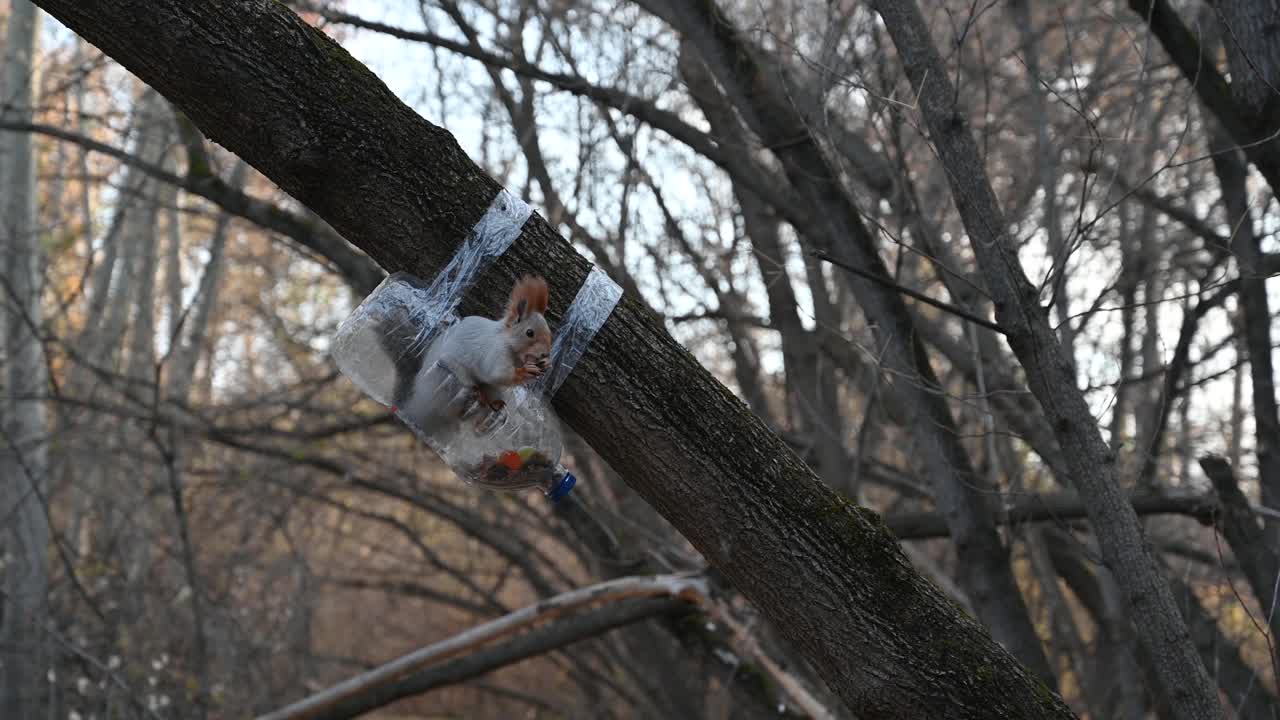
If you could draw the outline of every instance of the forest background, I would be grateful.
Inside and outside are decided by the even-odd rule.
[[[933,122],[928,76],[900,44],[890,3],[764,1],[706,4],[729,31],[712,34],[676,2],[540,0],[291,3],[290,7],[365,63],[406,105],[449,132],[483,170],[522,198],[644,307],[835,491],[881,514],[910,562],[1083,718],[1193,717],[1143,633],[1162,608],[1139,605],[1124,573],[1113,573],[1080,453],[1041,389],[1077,392],[1136,515],[1187,636],[1178,639],[1237,717],[1270,718],[1279,713],[1275,602],[1280,571],[1280,429],[1274,389],[1280,266],[1273,145],[1280,123],[1280,13],[1267,2],[926,4],[924,17],[980,168],[968,177]],[[613,578],[705,571],[702,554],[583,439],[569,432],[566,457],[582,479],[571,504],[553,509],[540,496],[492,494],[463,484],[382,407],[362,397],[327,356],[329,337],[384,272],[321,218],[216,142],[149,85],[24,0],[0,4],[5,32],[0,97],[0,227],[5,247],[0,468],[4,587],[0,600],[0,713],[14,717],[246,717],[322,690],[349,676],[535,602]],[[510,643],[471,649],[478,670],[439,665],[405,686],[385,717],[853,717],[818,665],[733,585],[713,575],[700,602],[632,602],[547,622],[537,651],[515,652]],[[1012,335],[972,217],[982,173],[1006,223],[999,231],[1032,282],[1066,361],[1062,388],[1043,378]],[[888,272],[876,283],[864,278],[872,253]],[[777,594],[806,598],[805,577]],[[867,255],[836,252],[851,235]]]

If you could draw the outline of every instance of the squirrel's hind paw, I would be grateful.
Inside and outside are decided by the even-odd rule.
[[[490,399],[482,388],[476,387],[476,394],[480,402],[494,411],[501,411],[505,406],[505,401],[498,397]]]

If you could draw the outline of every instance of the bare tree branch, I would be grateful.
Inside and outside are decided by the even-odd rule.
[[[344,710],[342,715],[323,715],[335,706],[380,693],[390,684],[399,682],[428,666],[474,652],[494,641],[591,607],[641,598],[670,598],[697,605],[705,599],[708,591],[705,580],[697,576],[669,575],[624,578],[574,590],[545,600],[474,628],[451,638],[415,651],[305,699],[263,716],[258,720],[300,720],[319,717],[347,717],[373,708],[366,707],[355,711]]]
[[[208,167],[191,169],[185,177],[174,174],[123,150],[62,128],[35,123],[0,122],[0,129],[38,133],[76,144],[88,150],[112,157],[160,181],[171,184],[210,201],[228,213],[288,237],[332,263],[344,280],[360,293],[371,292],[385,275],[369,258],[351,247],[343,238],[326,225],[248,195],[210,172]]]
[[[996,517],[1003,526],[1045,522],[1062,523],[1084,519],[1088,516],[1087,505],[1071,493],[1042,495],[1021,501],[997,513]],[[1212,524],[1220,508],[1218,501],[1210,496],[1149,495],[1132,497],[1129,501],[1136,513],[1142,515],[1176,514],[1191,517],[1203,524]],[[947,536],[946,519],[936,512],[900,512],[886,515],[884,521],[894,534],[902,540]]]

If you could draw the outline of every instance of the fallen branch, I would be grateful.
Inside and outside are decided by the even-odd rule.
[[[299,720],[333,716],[324,714],[339,705],[379,691],[431,665],[474,652],[493,641],[590,607],[640,598],[671,598],[694,604],[701,604],[708,595],[706,579],[695,575],[662,575],[658,576],[623,578],[575,590],[553,597],[473,628],[443,641],[417,650],[279,710],[261,716],[258,720]]]
[[[373,686],[317,711],[309,720],[345,720],[368,713],[397,701],[477,678],[495,670],[588,639],[622,626],[666,615],[683,615],[689,613],[689,605],[682,600],[666,597],[628,598],[627,599],[591,608],[561,622],[548,623],[463,657],[428,667],[394,682]]]

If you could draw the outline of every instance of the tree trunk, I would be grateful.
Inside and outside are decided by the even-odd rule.
[[[1210,3],[1216,8],[1222,29],[1222,41],[1226,51],[1231,77],[1230,90],[1238,106],[1252,117],[1269,119],[1274,129],[1277,110],[1280,110],[1280,98],[1276,95],[1280,87],[1280,42],[1276,42],[1280,29],[1280,6],[1273,0],[1217,0]]]
[[[181,269],[182,235],[182,212],[178,206],[179,196],[179,186],[166,185],[162,194],[166,234],[164,271],[166,299],[166,355],[171,355],[184,322],[183,313],[183,281]],[[175,170],[174,154],[170,153],[166,158],[166,169]]]
[[[1134,417],[1134,431],[1132,452],[1128,454],[1133,462],[1136,488],[1140,492],[1153,490],[1168,416],[1166,409],[1173,396],[1163,394],[1161,379],[1158,375],[1163,363],[1159,322],[1162,296],[1167,279],[1163,266],[1167,247],[1157,237],[1157,215],[1150,203],[1143,203],[1138,216],[1133,238],[1125,238],[1133,266],[1134,293],[1140,287],[1143,291],[1142,311],[1145,329],[1136,335],[1139,339],[1141,372],[1146,378],[1142,382],[1124,385],[1130,394]],[[1155,170],[1155,159],[1159,154],[1159,138],[1153,133],[1140,147],[1139,157],[1135,159],[1138,177],[1149,177]],[[1149,117],[1154,127],[1163,120],[1171,103],[1163,102],[1152,111],[1148,93],[1144,93],[1138,117]],[[1129,310],[1136,331],[1136,308]]]
[[[1280,507],[1280,409],[1277,404],[1271,329],[1272,319],[1267,288],[1267,278],[1261,267],[1260,239],[1255,231],[1246,185],[1248,168],[1224,132],[1214,127],[1212,143],[1214,166],[1220,181],[1222,204],[1232,231],[1231,249],[1238,263],[1241,323],[1249,360],[1260,496],[1263,506]],[[1275,547],[1280,547],[1280,522],[1269,516],[1266,520],[1268,540]]]
[[[1278,716],[1275,699],[1243,659],[1233,641],[1224,635],[1215,618],[1208,614],[1182,579],[1176,573],[1170,579],[1172,593],[1187,620],[1192,639],[1206,665],[1213,668],[1217,684],[1233,706],[1239,720],[1274,720]],[[1116,625],[1105,620],[1108,602],[1100,582],[1106,574],[1105,570],[1093,571],[1081,553],[1079,540],[1059,531],[1053,531],[1049,534],[1051,559],[1060,574],[1099,626],[1099,635],[1094,642],[1098,647],[1113,647],[1114,651],[1103,655],[1100,662],[1093,668],[1094,674],[1106,674],[1114,669],[1113,663],[1106,660],[1120,657],[1126,665],[1135,663],[1131,650],[1140,649],[1136,645],[1110,635],[1108,630]],[[1122,714],[1117,710],[1100,718],[1120,718],[1143,717]]]
[[[104,242],[105,261],[94,273],[87,320],[81,345],[86,360],[108,370],[116,370],[120,347],[128,329],[130,312],[135,306],[135,295],[145,248],[141,244],[154,241],[148,234],[148,227],[154,228],[154,222],[148,223],[148,213],[154,221],[154,207],[146,196],[156,185],[145,173],[131,167],[124,172],[124,193]],[[164,102],[148,89],[143,91],[134,108],[132,122],[136,134],[134,154],[146,162],[158,165],[163,144],[157,136],[158,127],[150,121]],[[91,387],[97,378],[89,378],[85,383]]]
[[[183,331],[173,336],[174,349],[167,368],[166,385],[166,398],[187,404],[192,399],[191,386],[201,351],[207,339],[207,331],[219,293],[225,264],[224,255],[231,217],[226,212],[218,214],[213,233],[209,243],[209,257],[199,284],[192,300],[194,307],[187,318]],[[249,167],[242,161],[237,161],[228,180],[228,186],[238,190],[243,187]]]
[[[1029,0],[1015,0],[1009,4],[1019,27],[1023,56],[1027,69],[1027,92],[1030,98],[1029,109],[1033,117],[1030,125],[1036,128],[1033,165],[1036,169],[1041,190],[1041,224],[1047,235],[1047,247],[1051,260],[1051,297],[1058,323],[1059,337],[1068,361],[1074,368],[1076,364],[1074,331],[1071,324],[1070,299],[1066,289],[1067,269],[1073,249],[1064,236],[1059,209],[1059,155],[1049,136],[1051,125],[1046,86],[1040,70],[1038,38]]]
[[[79,133],[88,136],[90,111],[87,99],[88,94],[85,80],[82,76],[75,83],[72,91],[76,113],[76,128]],[[79,210],[83,225],[81,232],[87,243],[93,241],[95,224],[93,218],[92,185],[87,182],[80,182]],[[76,168],[82,178],[89,178],[88,150],[82,147],[78,149]],[[78,61],[82,60],[88,47],[82,38],[76,37],[74,58]]]
[[[146,382],[153,378],[155,369],[156,293],[160,246],[160,205],[169,198],[176,200],[176,187],[148,180],[149,197],[140,198],[135,210],[126,217],[123,242],[135,249],[132,284],[133,297],[128,301],[132,307],[132,320],[126,374],[131,379]],[[163,99],[155,92],[147,92],[143,100],[139,118],[140,137],[138,154],[149,161],[162,165],[173,138],[172,114]]]
[[[560,415],[678,529],[802,651],[855,713],[870,717],[1024,718],[1070,717],[1070,712],[931,585],[913,571],[875,516],[852,505],[822,485],[794,454],[663,330],[660,321],[624,296],[554,401]],[[311,208],[385,267],[429,277],[447,261],[501,189],[466,157],[448,133],[418,117],[361,64],[279,3],[254,0],[194,4],[183,0],[39,0],[43,7],[165,94],[212,139],[237,153]],[[536,270],[548,276],[555,322],[586,276],[590,266],[536,214],[513,246],[471,291],[461,312],[493,311],[518,272]]]
[[[48,662],[45,629],[48,611],[49,572],[46,560],[50,534],[45,511],[48,432],[44,399],[48,383],[43,347],[38,333],[42,322],[41,298],[43,263],[36,213],[35,152],[31,134],[0,131],[0,249],[0,272],[5,292],[0,307],[4,307],[5,391],[1,413],[4,441],[0,448],[0,519],[0,551],[6,558],[0,602],[0,716],[11,718],[39,717]],[[34,58],[40,26],[38,10],[28,0],[12,0],[0,88],[5,102],[0,107],[0,120],[30,123],[35,99]]]
[[[1205,610],[1190,587],[1178,573],[1171,573],[1169,581],[1175,598],[1185,614],[1192,638],[1206,665],[1213,668],[1217,684],[1234,708],[1237,720],[1276,720],[1280,715],[1280,705],[1242,655],[1234,640],[1223,632],[1216,617]]]
[[[1101,437],[1099,427],[1075,381],[1073,369],[1049,323],[1048,315],[1022,268],[1007,233],[1007,225],[966,120],[957,103],[958,96],[918,7],[912,0],[878,0],[873,4],[891,35],[908,78],[919,97],[919,107],[953,189],[955,201],[994,302],[997,320],[1005,330],[1007,341],[1025,369],[1029,385],[1054,428],[1082,497],[1088,503],[1090,519],[1106,562],[1124,591],[1136,627],[1176,718],[1220,718],[1221,714],[1216,691],[1196,650],[1161,571],[1146,542],[1132,507],[1125,500],[1117,478],[1115,457]]]
[[[1120,321],[1121,332],[1119,342],[1117,374],[1118,378],[1111,410],[1110,433],[1109,443],[1113,452],[1120,454],[1129,436],[1131,401],[1134,394],[1129,379],[1134,373],[1135,362],[1134,349],[1136,331],[1137,291],[1140,280],[1137,255],[1132,230],[1134,219],[1130,216],[1136,211],[1140,212],[1136,202],[1128,201],[1118,205],[1120,269],[1116,290],[1121,304]]]

